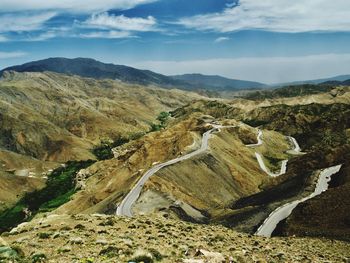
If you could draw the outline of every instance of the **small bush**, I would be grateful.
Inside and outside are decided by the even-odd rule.
[[[43,232],[41,232],[36,235],[41,239],[46,239],[50,238],[51,234],[49,233]]]
[[[45,262],[47,258],[45,254],[41,253],[39,254],[35,254],[31,257],[31,261],[32,263]]]
[[[77,224],[74,228],[79,230],[83,230],[87,228],[85,226],[81,224]]]
[[[141,256],[137,256],[133,258],[130,260],[128,260],[134,262],[138,263],[140,262],[147,263],[152,263],[154,262],[151,256],[145,255],[139,255]]]
[[[163,256],[160,252],[155,249],[151,248],[150,250],[149,248],[149,251],[156,260],[159,261],[163,259]]]
[[[118,254],[119,249],[117,247],[111,246],[106,247],[108,248],[102,249],[99,253],[99,255],[108,257],[109,258],[117,256]]]
[[[160,131],[163,127],[161,126],[163,125],[157,124],[152,123],[150,126],[150,132]]]

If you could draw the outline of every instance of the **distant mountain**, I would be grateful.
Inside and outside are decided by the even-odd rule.
[[[330,85],[348,86],[350,86],[350,79],[346,79],[348,80],[342,81],[332,80],[321,83],[321,84]]]
[[[311,80],[299,81],[284,83],[280,83],[272,85],[273,86],[287,86],[294,85],[311,84],[319,84],[323,83],[330,84],[335,81],[338,82],[343,82],[347,80],[350,80],[350,75],[338,75],[338,76],[327,78],[317,79]]]
[[[28,63],[22,65],[14,66],[6,68],[0,72],[0,76],[5,71],[11,70],[18,72],[40,72],[49,71],[59,73],[75,75],[99,79],[107,78],[110,79],[117,79],[125,82],[146,85],[157,85],[165,87],[173,87],[188,88],[187,84],[169,77],[146,70],[141,70],[126,66],[103,63],[92,59],[84,58],[66,59],[68,58],[48,58],[50,59],[41,60]]]
[[[334,81],[332,83],[316,84],[306,84],[286,86],[279,88],[259,90],[253,92],[249,92],[243,95],[244,98],[254,100],[274,99],[281,98],[288,98],[302,96],[319,94],[323,93],[327,93],[334,89]]]
[[[61,58],[47,58],[49,59],[40,60],[6,68],[0,71],[0,76],[5,71],[11,70],[18,72],[41,72],[48,71],[91,78],[100,79],[106,78],[119,80],[125,82],[143,85],[155,85],[167,88],[171,88],[175,87],[180,89],[189,90],[227,91],[247,89],[261,88],[265,86],[264,84],[256,82],[238,80],[230,79],[219,76],[209,76],[198,74],[189,74],[177,76],[167,76],[147,70],[142,70],[127,66],[122,65],[108,64],[97,61],[93,59],[85,58],[77,58],[73,59]]]
[[[190,74],[185,74],[183,75],[169,76],[175,80],[176,80],[188,83],[194,88],[203,89],[213,90],[217,91],[230,90],[230,91],[235,90],[250,89],[263,88],[267,86],[263,83],[241,80],[231,79],[220,76],[214,75]]]

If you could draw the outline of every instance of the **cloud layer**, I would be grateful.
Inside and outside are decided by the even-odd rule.
[[[158,0],[48,0],[44,1],[38,0],[0,0],[0,5],[1,7],[0,12],[29,11],[47,10],[64,11],[79,13],[99,12],[106,11],[112,9],[116,9],[123,10],[131,8],[141,4],[151,3]]]
[[[240,0],[238,5],[234,5],[230,6],[220,13],[215,13],[195,16],[180,19],[177,23],[188,28],[207,31],[230,32],[240,30],[254,29],[281,32],[297,32],[320,31],[350,31],[350,4],[348,0],[292,0],[265,0],[261,1],[253,0]]]
[[[9,32],[14,31],[18,32],[25,31],[30,31],[39,30],[43,28],[44,23],[55,16],[56,14],[55,12],[51,12],[29,13],[24,13],[16,13],[6,14],[0,15],[0,32]]]
[[[113,39],[126,38],[130,38],[134,37],[128,32],[122,31],[96,31],[92,32],[80,34],[80,37],[85,38],[98,38]]]

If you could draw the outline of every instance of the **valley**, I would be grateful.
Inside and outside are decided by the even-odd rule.
[[[259,243],[269,254],[268,259],[289,262],[301,260],[302,255],[296,252],[292,255],[287,252],[287,244],[293,244],[294,248],[307,247],[306,256],[313,262],[323,262],[322,258],[336,261],[348,259],[348,227],[347,212],[350,204],[346,200],[349,179],[350,141],[350,88],[345,86],[327,86],[287,87],[271,91],[251,92],[239,98],[210,98],[193,92],[166,87],[118,81],[105,78],[90,78],[42,70],[42,72],[26,72],[4,71],[0,81],[0,216],[2,239],[8,249],[19,244],[26,258],[36,248],[30,244],[33,234],[41,251],[55,260],[61,255],[67,262],[75,257],[73,251],[78,244],[87,244],[96,262],[113,262],[117,258],[122,262],[135,256],[137,247],[144,247],[146,240],[162,239],[169,244],[160,249],[164,262],[175,262],[174,258],[192,259],[206,256],[192,251],[198,248],[218,252],[227,260],[231,257],[242,263],[252,256],[263,259],[265,254],[255,248]],[[191,244],[184,253],[178,244],[186,242],[186,234],[176,237],[176,227],[193,230],[199,236],[191,235]],[[335,248],[324,251],[324,255],[313,255],[312,245],[320,248],[329,243],[323,237],[337,239]],[[228,243],[237,238],[251,248],[240,254],[244,248],[229,248]],[[126,244],[116,252],[111,243],[112,238]],[[44,246],[45,239],[55,242],[60,251]],[[283,256],[280,260],[276,248],[282,244]],[[102,249],[111,249],[111,256],[103,256]],[[88,258],[90,254],[83,250],[78,258]],[[210,230],[214,235],[230,237],[208,238]],[[148,229],[138,241],[135,232],[140,233]],[[63,244],[64,238],[69,238],[68,246]],[[334,168],[331,173],[324,174],[330,167]],[[125,235],[117,238],[119,229]],[[254,234],[276,238],[255,237]],[[102,237],[96,241],[92,235]],[[344,257],[337,256],[339,250]],[[167,224],[173,226],[165,230]]]

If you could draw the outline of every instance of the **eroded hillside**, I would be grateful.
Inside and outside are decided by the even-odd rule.
[[[275,208],[310,195],[314,191],[321,169],[341,164],[345,165],[335,178],[329,191],[297,207],[284,224],[280,224],[275,234],[324,236],[343,239],[348,224],[346,216],[349,206],[348,202],[340,202],[347,194],[350,129],[348,89],[343,87],[297,97],[275,98],[257,102],[244,99],[226,100],[211,100],[181,91],[131,85],[109,80],[95,80],[50,73],[9,73],[0,81],[2,125],[1,148],[2,179],[10,187],[23,186],[14,190],[19,193],[43,189],[28,195],[0,218],[10,225],[13,217],[21,208],[19,221],[35,219],[27,225],[30,229],[45,222],[51,230],[44,233],[19,228],[6,238],[13,245],[18,238],[24,238],[25,256],[33,252],[25,238],[52,239],[63,249],[59,253],[67,253],[64,257],[71,259],[72,246],[85,243],[93,252],[82,251],[78,258],[94,257],[98,262],[108,259],[101,251],[105,249],[112,251],[109,241],[98,242],[102,249],[92,246],[96,232],[86,235],[84,221],[89,222],[89,228],[116,226],[126,235],[146,228],[143,224],[159,226],[168,223],[182,224],[187,229],[205,229],[195,235],[207,235],[211,231],[223,233],[230,230],[221,227],[192,225],[178,222],[182,220],[214,225],[222,225],[253,234]],[[114,216],[123,202],[135,187],[140,187],[140,194],[130,206],[131,213],[139,219],[121,219]],[[235,256],[226,244],[231,241],[220,238],[221,246],[213,245],[212,239],[204,248],[210,250],[218,250],[227,258]],[[145,244],[128,238],[129,246],[112,256],[112,261],[123,254],[123,259],[137,255],[129,240],[141,247]],[[231,232],[238,241],[257,242],[269,247],[276,243]],[[145,234],[150,241],[153,234],[165,240],[176,235],[168,230],[159,232],[150,229]],[[181,253],[167,246],[161,253],[166,261],[181,257]],[[172,160],[179,160],[154,171],[149,179],[139,186],[138,181],[150,170]],[[311,261],[322,262],[321,258],[338,260],[331,250],[327,255],[309,257]],[[97,159],[91,150],[102,142],[103,158]],[[19,198],[11,189],[5,202],[10,206]],[[94,159],[90,162],[70,162],[51,173],[46,171],[58,167],[63,161]],[[239,257],[242,262],[251,256],[259,257],[265,254],[245,253]],[[313,241],[306,239],[309,245],[326,246],[327,241]],[[333,217],[324,216],[321,208],[323,203],[328,203],[327,209]],[[63,219],[70,223],[65,230],[56,228]],[[42,244],[42,249],[56,260],[56,254]],[[346,245],[339,243],[339,250],[346,258]],[[192,252],[185,255],[186,259],[203,257]],[[61,241],[66,237],[72,239],[67,249]],[[111,238],[104,231],[108,230],[100,228],[97,233],[106,238]],[[107,224],[91,215],[96,213],[109,214],[113,216],[95,216]],[[36,176],[49,177],[46,185]],[[293,259],[285,252],[283,262]],[[288,239],[276,239],[279,246]],[[332,231],[319,231],[324,226]],[[273,251],[267,249],[271,261]],[[301,145],[299,150],[293,139]],[[55,192],[51,199],[49,191]],[[200,148],[204,150],[192,155]],[[158,220],[159,215],[167,219]],[[338,200],[338,206],[331,205]],[[12,185],[7,182],[10,177]]]
[[[91,150],[103,141],[112,141],[121,138],[132,138],[149,131],[158,114],[163,111],[174,109],[200,96],[191,93],[175,90],[164,90],[160,88],[131,85],[110,80],[94,80],[48,72],[40,73],[27,73],[5,72],[0,81],[0,183],[7,190],[0,193],[1,206],[10,205],[19,198],[27,191],[32,191],[41,187],[47,174],[62,163],[72,160],[78,160],[97,159]],[[41,178],[40,182],[31,176]]]

